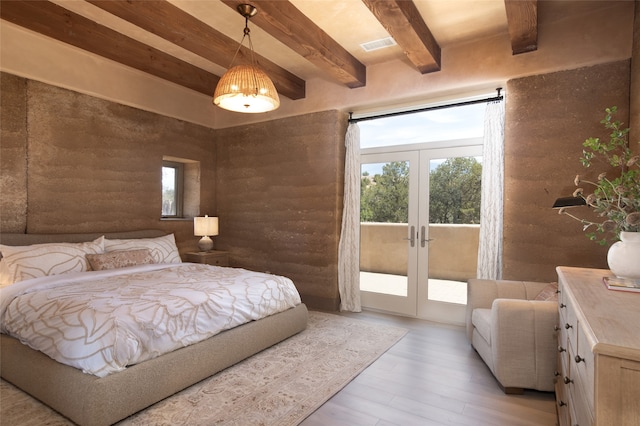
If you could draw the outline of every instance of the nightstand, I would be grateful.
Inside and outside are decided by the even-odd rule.
[[[190,252],[186,253],[186,261],[194,263],[200,263],[217,266],[229,266],[229,253],[226,251],[222,251],[212,250],[207,252]]]

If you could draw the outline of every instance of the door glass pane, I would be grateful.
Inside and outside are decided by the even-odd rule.
[[[360,210],[361,216],[360,243],[360,290],[365,291],[406,297],[408,292],[408,280],[407,276],[408,260],[407,237],[408,233],[409,161],[395,161],[391,162],[361,164],[361,203]]]
[[[431,159],[429,166],[429,246],[428,299],[459,304],[466,304],[466,280],[476,276],[480,218],[481,175],[482,170],[481,157],[451,157],[453,158]]]

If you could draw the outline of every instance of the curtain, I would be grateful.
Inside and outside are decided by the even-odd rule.
[[[345,140],[346,151],[344,189],[344,199],[342,223],[338,255],[338,282],[341,301],[339,310],[344,311],[361,312],[359,275],[360,227],[360,162],[359,155],[360,133],[358,125],[354,123],[350,123],[347,129]]]
[[[487,279],[501,279],[502,273],[503,208],[504,158],[504,102],[497,101],[488,104],[485,114],[483,150],[483,165],[482,169],[480,227],[477,277]]]

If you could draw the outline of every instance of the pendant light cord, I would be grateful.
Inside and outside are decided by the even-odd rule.
[[[245,27],[243,31],[243,36],[236,50],[228,69],[231,69],[241,48],[242,48],[245,38],[247,38],[250,51],[250,62],[252,67],[255,68],[256,64],[254,56],[254,51],[249,29],[248,24],[250,15],[245,14]],[[253,71],[252,75],[254,83],[254,96],[258,95],[258,84],[257,77]]]

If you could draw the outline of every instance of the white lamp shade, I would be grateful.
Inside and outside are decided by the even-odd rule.
[[[218,217],[209,217],[206,215],[203,217],[194,217],[194,236],[214,236],[218,235]]]
[[[224,109],[237,112],[250,113],[261,113],[277,109],[280,104],[280,100],[274,85],[270,79],[262,70],[257,67],[248,65],[237,65],[228,70],[220,79],[214,93],[213,103]]]

